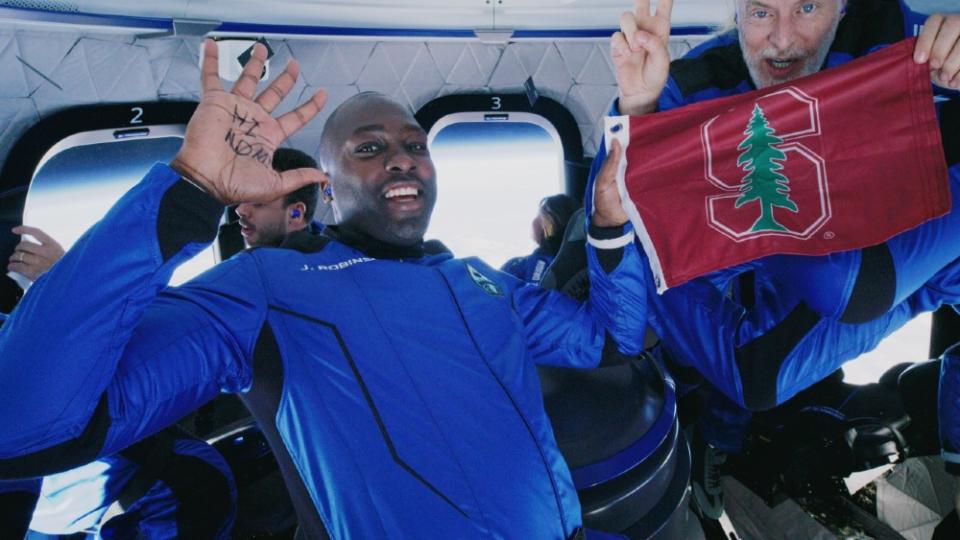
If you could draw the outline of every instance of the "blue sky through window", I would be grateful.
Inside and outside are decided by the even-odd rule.
[[[170,162],[183,140],[179,136],[143,139],[113,140],[65,147],[48,158],[35,173],[29,190],[24,213],[24,223],[42,229],[67,249],[75,243],[84,232],[100,219],[121,196],[140,180],[155,162]],[[212,249],[207,249],[177,269],[170,284],[179,284],[213,265],[215,261]]]
[[[441,240],[459,257],[478,256],[492,266],[499,267],[509,258],[529,254],[535,247],[531,234],[531,223],[537,213],[539,201],[546,196],[561,192],[563,187],[562,147],[558,139],[536,124],[524,122],[458,122],[440,128],[431,142],[431,151],[438,173],[438,201],[427,236]]]

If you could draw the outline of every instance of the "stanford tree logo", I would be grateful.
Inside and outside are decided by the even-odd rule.
[[[821,129],[819,100],[796,87],[787,87],[757,98],[752,104],[733,107],[701,124],[701,140],[704,153],[705,179],[717,188],[716,194],[708,195],[705,199],[708,225],[737,242],[773,235],[809,239],[830,220],[831,212],[825,160],[821,156]]]
[[[782,162],[787,159],[785,154],[774,145],[783,143],[768,122],[759,104],[755,104],[753,114],[745,132],[746,137],[737,148],[744,151],[739,157],[737,163],[747,174],[743,177],[740,189],[741,195],[735,203],[736,209],[752,201],[759,201],[761,214],[750,230],[751,232],[770,231],[783,231],[788,230],[776,220],[773,214],[773,207],[785,208],[793,212],[799,211],[796,205],[789,197],[789,179],[778,171],[783,171]]]

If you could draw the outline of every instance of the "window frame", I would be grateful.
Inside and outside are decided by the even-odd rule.
[[[563,192],[578,200],[582,200],[588,166],[584,161],[582,138],[577,122],[568,109],[558,102],[548,97],[537,97],[533,100],[527,94],[515,93],[486,93],[484,94],[452,94],[436,98],[422,106],[415,114],[416,120],[427,133],[434,133],[434,126],[444,118],[458,113],[497,114],[510,114],[529,113],[543,118],[552,128],[546,130],[551,134],[556,133],[562,146],[564,168],[562,172],[564,181]],[[531,122],[544,127],[541,121]]]
[[[67,136],[50,147],[37,164],[27,187],[22,215],[22,222],[39,226],[63,244],[64,240],[38,222],[35,215],[31,215],[31,200],[37,196],[35,186],[38,175],[47,163],[63,152],[99,144],[143,141],[151,139],[166,138],[177,138],[182,140],[186,131],[186,126],[182,124],[162,124],[126,129],[115,129],[111,128],[95,130],[87,130]],[[146,133],[132,134],[142,130],[150,130]],[[68,245],[64,244],[64,249],[69,249]]]
[[[562,139],[555,126],[546,118],[538,114],[526,112],[511,112],[494,113],[478,111],[464,111],[451,113],[442,117],[436,121],[428,132],[427,144],[429,148],[433,147],[434,139],[446,128],[455,124],[468,123],[522,123],[531,124],[543,129],[556,145],[562,148],[563,144]],[[559,184],[555,187],[566,192],[567,187],[566,176],[563,165],[566,157],[562,156],[558,163],[558,174]],[[505,115],[505,117],[494,120],[489,119],[491,114]]]
[[[89,105],[68,108],[43,118],[32,126],[12,145],[0,174],[0,260],[8,260],[20,238],[11,232],[11,228],[22,223],[27,195],[34,175],[47,154],[62,141],[77,134],[102,130],[126,130],[157,127],[163,125],[186,125],[198,104],[191,101],[171,101],[167,102],[137,102]],[[4,272],[0,272],[0,311],[6,311],[12,308],[22,293],[19,288],[6,274],[4,264]]]

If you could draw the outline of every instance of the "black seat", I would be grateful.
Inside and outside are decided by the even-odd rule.
[[[589,291],[589,282],[585,246],[586,242],[585,221],[585,210],[581,207],[570,218],[565,228],[562,242],[557,254],[551,264],[545,271],[541,280],[540,285],[545,288],[558,290],[578,300],[582,301],[587,298]]]
[[[799,496],[829,492],[841,479],[853,473],[902,460],[912,451],[906,433],[911,420],[905,407],[897,381],[909,364],[900,364],[887,371],[876,384],[855,385],[843,382],[843,370],[838,370],[830,376],[802,392],[782,406],[754,415],[744,452],[732,459],[731,468],[734,475],[769,503],[775,503],[782,495]]]
[[[234,474],[237,487],[237,518],[233,533],[235,538],[291,538],[297,525],[297,516],[275,458],[263,433],[252,419],[247,418],[221,428],[208,440],[224,457]]]
[[[673,382],[653,356],[645,354],[619,365],[586,371],[547,367],[539,368],[545,406],[552,423],[557,443],[570,469],[580,499],[585,527],[599,531],[622,534],[629,538],[651,538],[659,533],[678,538],[691,537],[674,524],[688,522],[686,499],[690,470],[690,455],[677,420],[676,399]],[[581,208],[568,222],[557,256],[544,275],[540,286],[559,290],[581,301],[590,293],[585,247],[584,212]]]
[[[558,445],[567,462],[580,498],[585,526],[596,530],[627,533],[630,538],[649,538],[665,526],[683,501],[690,473],[690,457],[676,418],[676,400],[672,384],[652,357],[645,355],[630,364],[587,371],[557,368],[539,368],[546,409],[551,419]]]
[[[941,364],[941,359],[937,359],[911,364],[898,375],[896,382],[904,408],[910,419],[910,423],[905,430],[905,436],[908,440],[912,456],[939,454],[941,449],[939,437],[938,398]]]

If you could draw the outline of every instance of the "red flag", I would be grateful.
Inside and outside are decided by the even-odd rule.
[[[945,159],[936,117],[928,67],[912,62],[914,40],[909,39],[845,65],[773,87],[642,117],[608,117],[606,138],[617,138],[626,149],[618,180],[626,209],[646,251],[660,291],[704,274],[772,254],[818,255],[871,246],[949,211],[950,199]]]

